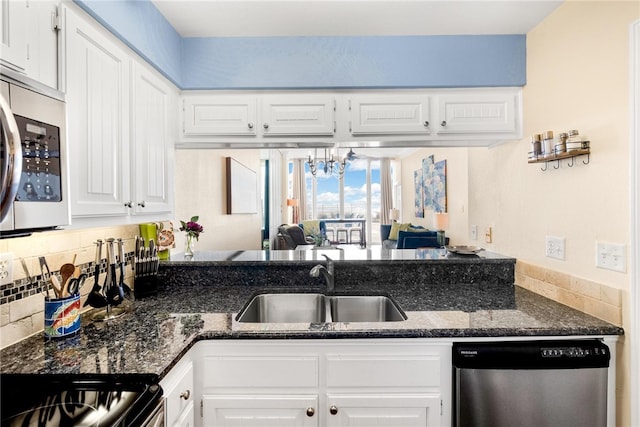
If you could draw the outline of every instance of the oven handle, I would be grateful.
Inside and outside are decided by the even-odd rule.
[[[4,220],[10,209],[17,193],[22,171],[22,148],[20,135],[16,121],[8,103],[2,95],[0,95],[0,118],[2,125],[3,132],[6,134],[3,164],[5,165],[2,172],[2,181],[0,189],[0,223]]]

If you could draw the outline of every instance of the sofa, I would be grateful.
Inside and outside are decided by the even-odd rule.
[[[429,230],[421,226],[416,226],[409,223],[403,224],[395,222],[391,224],[380,224],[380,234],[383,248],[388,249],[414,249],[424,247],[442,247],[444,240],[444,245],[448,245],[450,239],[444,235],[444,231],[437,231]]]

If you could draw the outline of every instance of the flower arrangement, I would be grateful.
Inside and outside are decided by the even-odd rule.
[[[185,231],[189,237],[195,237],[198,241],[200,233],[203,233],[204,231],[203,227],[197,221],[199,220],[199,216],[192,216],[188,222],[180,221],[181,224],[180,231]]]
[[[188,222],[180,221],[181,224],[180,231],[185,231],[187,235],[185,250],[185,256],[190,258],[194,256],[195,250],[195,243],[199,238],[200,233],[203,233],[204,231],[203,227],[197,221],[199,220],[199,216],[192,216]]]

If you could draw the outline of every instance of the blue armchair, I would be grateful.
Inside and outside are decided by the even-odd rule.
[[[398,240],[390,240],[389,237],[392,225],[388,224],[380,224],[380,235],[383,248],[390,249],[414,249],[420,247],[442,247],[441,240],[444,236],[444,244],[449,245],[449,238],[444,235],[444,231],[430,231],[419,226],[411,227],[417,229],[422,229],[425,231],[398,231]]]

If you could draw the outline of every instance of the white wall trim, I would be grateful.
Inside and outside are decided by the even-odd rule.
[[[638,194],[640,190],[640,58],[640,19],[631,25],[630,32],[630,164],[630,233],[631,240],[630,245],[630,293],[631,297],[630,312],[630,348],[631,394],[630,398],[631,418],[631,425],[640,426],[640,408],[637,404],[640,400],[640,267],[638,260],[640,253],[640,198]]]

